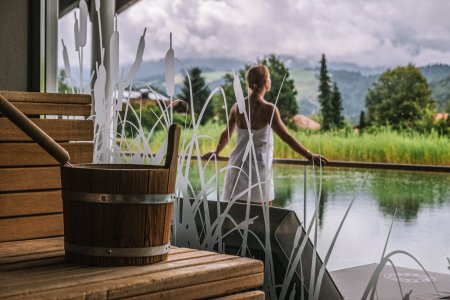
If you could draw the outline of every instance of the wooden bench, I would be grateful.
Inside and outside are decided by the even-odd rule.
[[[221,299],[264,299],[264,293],[253,289],[262,287],[263,279],[263,266],[261,261],[184,248],[172,248],[167,262],[137,267],[92,267],[67,263],[64,258],[62,204],[60,188],[60,173],[58,163],[5,117],[0,114],[0,298],[84,298],[88,297],[105,298],[159,298],[182,299],[207,298],[223,296]],[[71,163],[87,163],[92,161],[93,153],[93,122],[87,119],[91,112],[91,99],[89,95],[71,95],[16,92],[0,92],[4,96],[47,133],[69,151]]]

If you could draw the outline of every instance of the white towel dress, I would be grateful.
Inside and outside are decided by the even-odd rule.
[[[249,187],[255,185],[251,189],[250,202],[260,203],[264,200],[274,200],[274,188],[272,174],[273,148],[273,136],[271,126],[268,125],[260,129],[250,131],[255,150],[255,157],[252,153],[252,160],[249,159],[250,155],[246,155],[246,151],[249,140],[249,133],[248,129],[244,129],[237,127],[237,136],[236,145],[230,156],[228,164],[229,169],[227,171],[224,183],[223,200],[229,201],[233,198],[246,201],[248,197]],[[251,183],[249,179],[249,165],[251,173]]]

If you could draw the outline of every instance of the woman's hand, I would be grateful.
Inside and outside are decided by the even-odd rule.
[[[307,158],[310,163],[313,163],[313,161],[315,165],[319,165],[324,166],[328,161],[328,159],[322,155],[318,154],[313,154],[311,153]]]
[[[211,151],[213,152],[209,152],[203,155],[202,158],[207,160],[209,159],[214,155],[216,155],[216,157],[219,157],[215,151]]]

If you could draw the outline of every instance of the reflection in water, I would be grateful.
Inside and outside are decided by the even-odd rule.
[[[319,217],[323,222],[323,212],[326,208],[326,203],[330,200],[338,201],[343,198],[348,197],[353,194],[367,171],[367,175],[362,194],[357,197],[375,201],[370,208],[376,208],[385,214],[387,219],[393,217],[397,208],[397,219],[406,222],[414,220],[417,216],[421,206],[440,205],[448,205],[449,197],[449,175],[444,173],[427,173],[386,170],[369,170],[328,168],[323,171],[321,199],[319,209]],[[288,207],[292,204],[303,200],[303,167],[283,165],[276,165],[275,174],[276,198],[275,205],[282,207]],[[315,199],[314,186],[319,186],[318,173],[314,174],[308,169],[307,191],[307,198]]]
[[[330,191],[325,185],[322,190],[319,204],[318,208],[318,212],[319,226],[321,227],[323,226],[324,212],[325,207],[329,197],[329,193]]]
[[[377,200],[380,207],[383,213],[390,215],[397,209],[397,217],[407,222],[414,220],[417,216],[422,205],[436,205],[444,203],[448,198],[447,191],[449,182],[441,184],[439,177],[435,174],[413,173],[408,172],[398,173],[393,173],[390,171],[380,171],[377,180],[371,181],[371,188],[373,197]]]

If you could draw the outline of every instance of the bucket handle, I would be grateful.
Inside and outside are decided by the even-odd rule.
[[[41,147],[57,161],[63,166],[67,164],[70,165],[69,161],[70,157],[67,151],[28,118],[18,109],[13,105],[0,93],[0,110],[6,117],[26,134],[34,141],[38,143]]]
[[[166,152],[165,168],[168,168],[169,170],[168,186],[170,187],[172,182],[174,183],[176,179],[177,168],[178,156],[178,152],[180,136],[180,130],[181,132],[180,126],[176,124],[172,124],[169,128],[168,137],[167,154]]]

